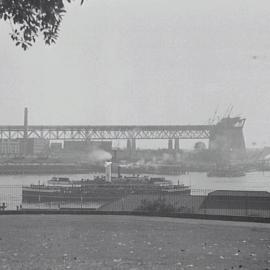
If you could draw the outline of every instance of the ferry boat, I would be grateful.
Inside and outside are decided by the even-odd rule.
[[[106,171],[106,175],[94,177],[93,179],[84,179],[73,181],[68,178],[60,178],[54,177],[49,180],[47,184],[34,184],[27,186],[23,186],[22,191],[22,203],[53,202],[61,201],[70,202],[81,201],[85,202],[90,201],[107,201],[107,202],[119,199],[131,194],[154,194],[161,193],[188,194],[192,193],[190,187],[182,184],[174,185],[171,181],[166,179],[163,177],[152,177],[136,175],[130,176],[123,176],[119,175],[116,177],[112,177],[110,173]]]
[[[47,184],[39,184],[27,186],[23,186],[22,191],[22,202],[43,202],[66,201],[112,201],[128,195],[129,194],[146,194],[161,193],[190,194],[190,187],[181,184],[177,185],[172,184],[171,181],[167,180],[164,178],[159,178],[135,176],[127,176],[119,178],[112,178],[112,182],[107,182],[105,178],[99,176],[91,180],[87,179],[83,179],[78,181],[72,181],[69,179],[65,178],[65,180],[53,179],[49,180]]]

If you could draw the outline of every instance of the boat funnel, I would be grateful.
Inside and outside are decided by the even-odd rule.
[[[111,182],[111,174],[112,162],[105,162],[105,176],[106,182]]]

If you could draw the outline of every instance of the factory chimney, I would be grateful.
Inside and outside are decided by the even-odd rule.
[[[105,176],[106,182],[111,182],[111,175],[112,171],[111,173],[112,162],[105,162]]]
[[[27,106],[24,110],[24,139],[27,139],[28,135],[28,110]]]

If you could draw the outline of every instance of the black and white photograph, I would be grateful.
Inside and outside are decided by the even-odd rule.
[[[264,0],[0,0],[0,270],[258,270],[270,270],[270,117],[270,13],[270,1]]]

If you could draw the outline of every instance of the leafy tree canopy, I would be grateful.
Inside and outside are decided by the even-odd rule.
[[[0,19],[2,19],[9,22],[11,26],[11,39],[15,42],[16,46],[21,46],[25,50],[35,42],[38,35],[42,35],[44,40],[45,44],[49,45],[56,42],[59,33],[59,29],[63,16],[66,11],[63,0],[0,0]],[[70,3],[72,0],[65,0]],[[84,2],[81,0],[81,4]]]

